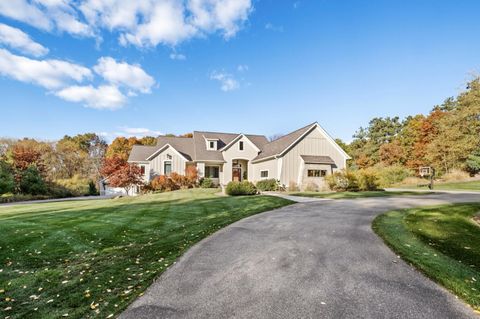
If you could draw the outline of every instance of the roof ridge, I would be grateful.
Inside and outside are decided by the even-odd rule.
[[[318,123],[316,121],[310,124],[295,130],[280,137],[266,144],[267,145],[275,142],[286,138],[299,131],[303,130],[307,128],[309,128]]]

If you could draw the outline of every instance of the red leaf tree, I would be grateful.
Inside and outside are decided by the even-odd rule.
[[[102,175],[106,177],[110,186],[116,187],[120,187],[125,189],[127,194],[135,186],[144,184],[143,177],[140,167],[134,164],[129,163],[119,156],[114,157],[105,159],[101,171]]]

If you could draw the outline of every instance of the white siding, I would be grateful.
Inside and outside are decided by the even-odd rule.
[[[176,150],[169,146],[168,148],[167,148],[150,161],[150,176],[164,175],[164,161],[171,161],[172,165],[172,171],[185,176],[185,170],[187,161],[183,157],[178,154]],[[168,156],[171,156],[171,159],[168,159]]]
[[[278,179],[278,161],[277,159],[273,159],[271,160],[270,160],[253,164],[253,174],[254,176],[252,182],[256,182],[263,179],[265,179],[261,177],[261,171],[267,170],[269,172],[268,175],[268,179]]]
[[[232,145],[227,150],[222,152],[224,159],[226,162],[223,167],[223,183],[226,184],[232,180],[232,161],[236,159],[242,159],[248,161],[247,168],[248,176],[248,180],[253,181],[254,177],[253,167],[250,161],[258,155],[258,151],[256,147],[245,136],[241,136],[243,137],[237,141]],[[243,151],[239,150],[239,144],[241,140],[244,145]],[[244,167],[242,167],[242,174],[243,176]]]
[[[282,158],[283,159],[281,176],[280,180],[282,184],[289,185],[290,182],[301,184],[303,183],[303,176],[305,169],[301,155],[330,156],[336,164],[333,168],[333,171],[339,170],[345,168],[345,160],[344,156],[322,133],[318,128],[316,128],[285,154]]]

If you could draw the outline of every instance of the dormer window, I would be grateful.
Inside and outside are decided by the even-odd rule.
[[[217,140],[209,139],[207,139],[207,150],[217,150]]]

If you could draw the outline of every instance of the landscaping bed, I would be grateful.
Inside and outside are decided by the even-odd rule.
[[[22,205],[0,208],[0,311],[0,318],[56,318],[64,316],[70,318],[87,318],[92,317],[107,318],[116,316],[147,288],[157,276],[164,271],[191,246],[219,229],[248,216],[290,204],[289,200],[268,196],[254,196],[220,197],[215,195],[216,189],[191,189],[164,193],[107,200],[76,201]]]
[[[389,246],[406,261],[410,263],[426,275],[449,290],[477,310],[480,311],[480,227],[473,221],[473,217],[478,215],[480,211],[480,203],[475,204],[461,204],[422,208],[409,209],[389,212],[379,216],[373,221],[373,229],[385,242]]]
[[[297,192],[291,193],[288,195],[297,196],[319,198],[342,199],[362,198],[375,197],[400,196],[421,195],[435,194],[439,193],[430,192],[400,191],[365,191],[353,192],[347,191],[345,192]]]

